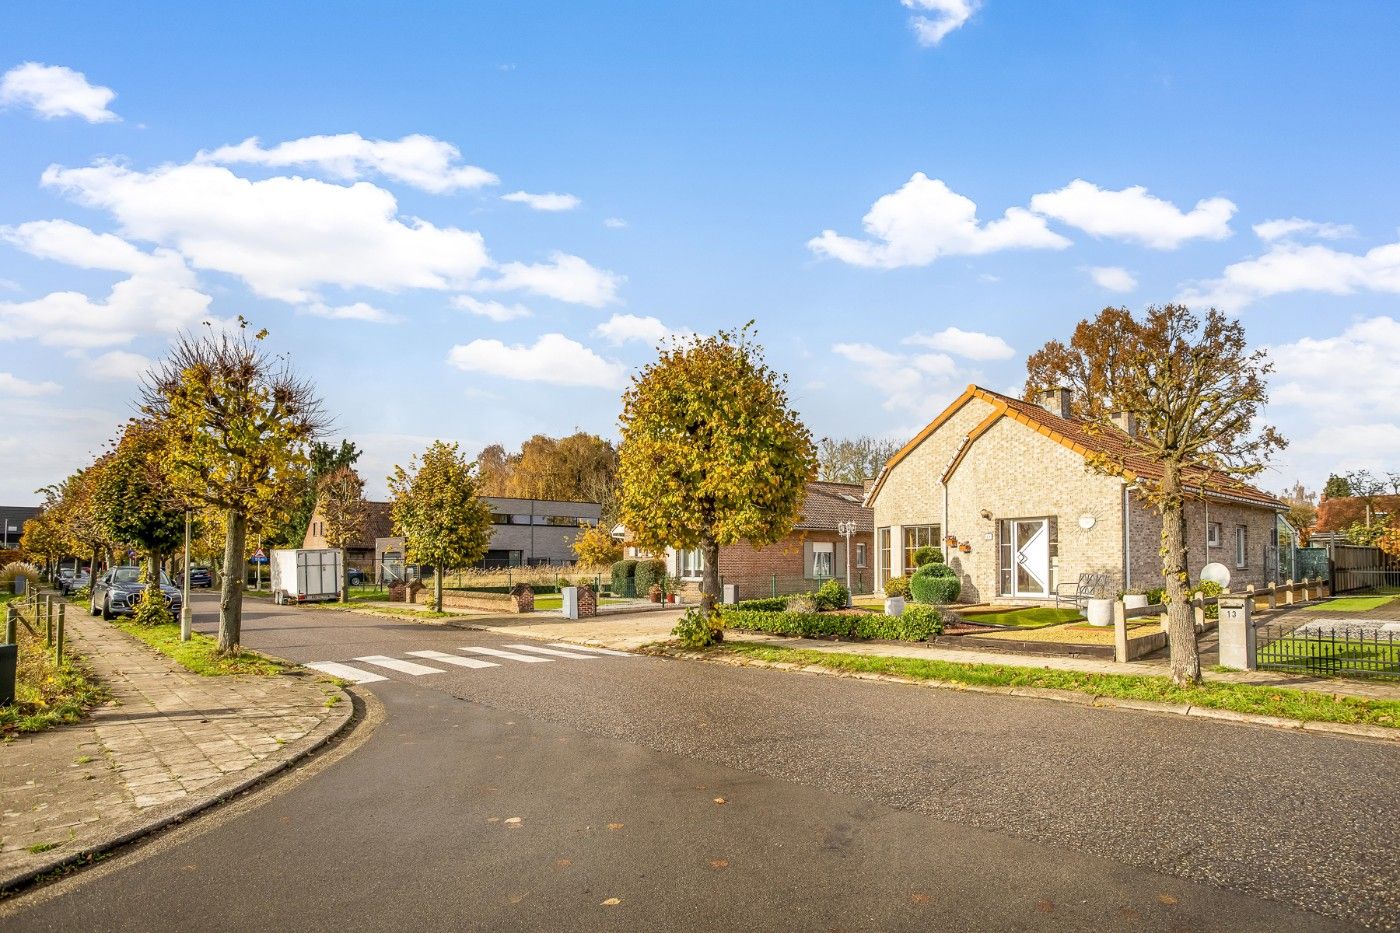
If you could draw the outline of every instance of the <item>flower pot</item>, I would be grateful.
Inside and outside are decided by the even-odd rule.
[[[1125,594],[1123,598],[1124,608],[1130,610],[1144,608],[1148,605],[1148,598],[1146,594]]]
[[[666,595],[669,603],[674,604],[677,602],[677,594],[671,593]]]
[[[1113,613],[1112,608],[1113,600],[1105,598],[1093,598],[1088,600],[1085,613],[1088,623],[1093,626],[1104,627],[1111,625],[1113,621]]]

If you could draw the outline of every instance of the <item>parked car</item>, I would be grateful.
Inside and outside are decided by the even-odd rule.
[[[66,570],[60,572],[56,585],[62,595],[68,596],[80,588],[90,584],[90,576],[86,570],[77,571]]]
[[[193,588],[212,588],[212,574],[210,568],[201,566],[190,566],[190,586]]]
[[[98,578],[91,588],[90,611],[92,615],[101,614],[104,619],[111,620],[117,616],[134,614],[136,602],[147,586],[141,579],[141,568],[136,566],[122,566],[113,568]],[[182,607],[182,592],[172,584],[168,576],[162,571],[160,578],[160,588],[171,611],[178,616]]]
[[[347,570],[347,578],[349,585],[356,586],[367,585],[370,581],[369,575],[361,569],[352,567]]]

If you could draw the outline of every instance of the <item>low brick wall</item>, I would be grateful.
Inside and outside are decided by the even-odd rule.
[[[519,592],[510,594],[487,593],[444,589],[443,594],[443,608],[466,609],[496,613],[529,613],[534,611],[533,591],[526,587],[516,587]],[[422,605],[431,605],[433,601],[433,592],[430,586],[412,589],[412,602]]]

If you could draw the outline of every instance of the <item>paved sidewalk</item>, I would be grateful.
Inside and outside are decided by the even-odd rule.
[[[548,641],[565,640],[580,644],[624,650],[631,650],[670,638],[677,620],[686,607],[651,609],[636,612],[607,612],[590,619],[570,620],[558,615],[484,617],[456,624],[497,633]]]
[[[323,678],[306,675],[204,677],[194,673],[110,625],[76,611],[68,616],[69,643],[106,685],[113,699],[82,723],[18,737],[0,748],[0,890],[31,872],[196,809],[286,765],[334,735],[352,714],[348,696]]]

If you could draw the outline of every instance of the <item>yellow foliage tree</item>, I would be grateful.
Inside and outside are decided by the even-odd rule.
[[[322,477],[318,485],[318,505],[325,530],[324,536],[329,546],[340,550],[342,569],[340,601],[346,604],[349,600],[349,569],[345,550],[364,533],[368,518],[368,509],[363,493],[364,483],[352,466],[343,466]]]
[[[719,596],[718,548],[744,540],[758,548],[786,536],[799,518],[805,482],[816,474],[816,453],[812,437],[787,400],[786,377],[769,368],[747,325],[741,331],[694,337],[667,348],[637,376],[623,398],[619,502],[621,519],[642,548],[658,552],[668,548],[700,548],[703,554],[702,608],[709,617]]]
[[[490,510],[479,496],[474,465],[460,454],[458,445],[435,440],[421,456],[412,458],[408,468],[396,465],[388,483],[392,498],[391,513],[395,528],[405,539],[405,550],[410,561],[434,567],[434,610],[442,611],[442,576],[446,569],[465,567],[481,559],[489,548]]]
[[[621,559],[623,551],[622,546],[612,536],[609,529],[602,524],[590,526],[585,523],[580,525],[580,531],[571,547],[577,556],[581,565],[593,567],[610,564]]]

